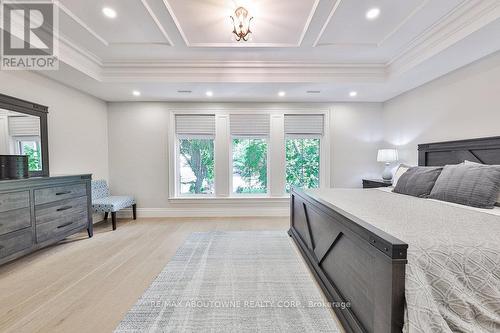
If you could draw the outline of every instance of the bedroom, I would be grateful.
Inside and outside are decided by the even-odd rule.
[[[12,5],[2,0],[2,42],[0,81],[0,178],[0,202],[0,332],[128,331],[403,332],[496,332],[500,330],[500,237],[497,201],[500,154],[500,37],[500,3],[495,0],[398,1],[380,0],[235,1],[167,0],[65,0],[32,9],[33,1],[16,1],[16,8],[35,12],[28,38],[20,28],[19,11],[6,19]],[[35,49],[49,40],[53,52],[13,55],[5,49],[22,49],[31,38]],[[444,185],[458,182],[444,178],[456,167],[468,188],[454,192]],[[37,68],[19,68],[34,57]],[[53,17],[53,24],[39,31],[36,27]],[[402,175],[405,166],[420,167]]]

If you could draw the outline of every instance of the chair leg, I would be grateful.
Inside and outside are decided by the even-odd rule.
[[[136,206],[138,205],[134,204],[132,206],[133,215],[133,219],[136,220],[137,218],[136,210],[137,208]]]
[[[113,230],[116,230],[116,212],[112,212],[111,214],[112,218],[112,226]]]
[[[104,220],[107,220],[108,218],[108,212],[105,212],[104,215]]]

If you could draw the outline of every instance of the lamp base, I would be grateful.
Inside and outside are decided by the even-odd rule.
[[[386,163],[386,166],[382,174],[382,178],[383,180],[388,182],[392,180],[393,176],[391,168],[389,163]]]

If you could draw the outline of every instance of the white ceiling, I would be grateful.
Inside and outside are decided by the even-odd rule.
[[[500,0],[219,0],[60,0],[60,71],[42,74],[108,101],[149,100],[193,101],[206,100],[205,91],[214,91],[213,101],[346,101],[384,101],[500,49],[500,32]],[[234,42],[230,12],[240,5],[247,6],[252,17],[252,40],[248,42]],[[375,20],[366,20],[365,13],[373,7],[380,8],[382,14]],[[106,6],[116,10],[118,16],[114,19],[106,18],[101,11]],[[131,96],[132,89],[141,91],[141,97]],[[359,91],[357,98],[348,97],[351,90]],[[287,91],[284,98],[277,98],[277,91]],[[192,90],[189,95],[178,90]],[[306,90],[321,91],[312,94]]]

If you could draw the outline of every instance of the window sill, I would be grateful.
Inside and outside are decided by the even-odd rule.
[[[220,197],[215,197],[211,196],[203,197],[188,197],[190,196],[182,197],[170,197],[168,201],[174,203],[183,203],[187,204],[192,203],[287,203],[290,199],[289,195],[279,197],[259,196],[242,196]]]

